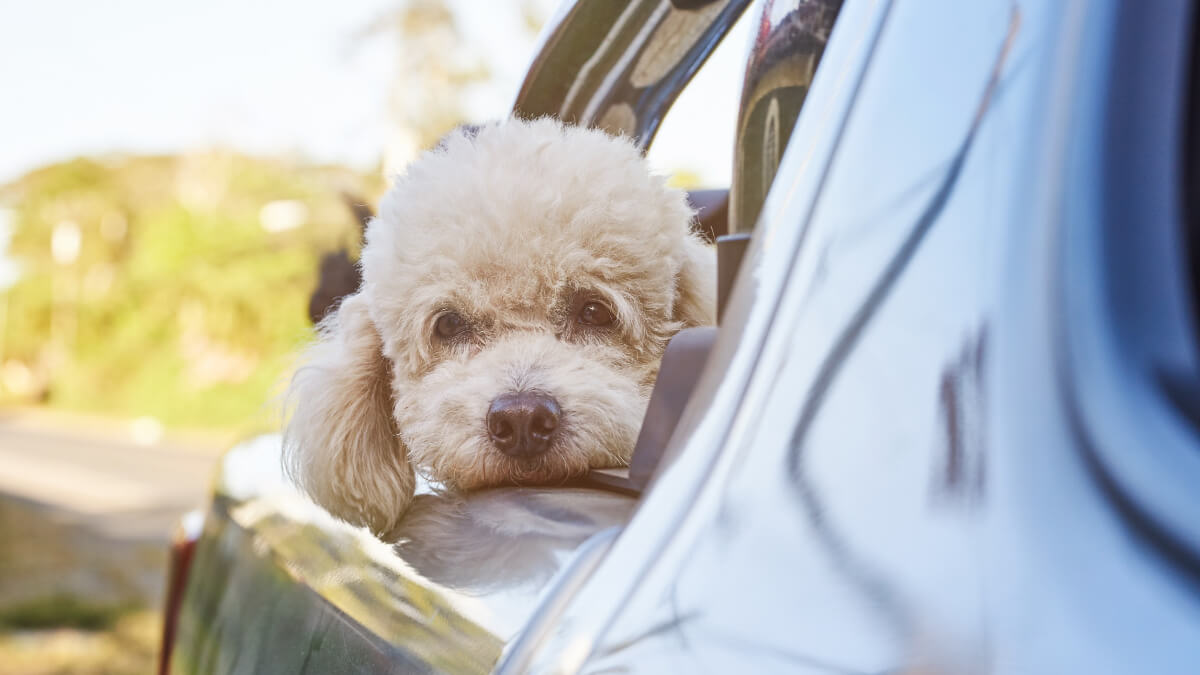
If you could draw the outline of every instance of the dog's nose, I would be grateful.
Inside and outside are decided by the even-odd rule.
[[[547,394],[536,392],[516,392],[499,395],[491,404],[487,417],[487,428],[493,444],[502,452],[513,457],[524,457],[537,455],[545,451],[559,426],[561,411],[557,401]]]

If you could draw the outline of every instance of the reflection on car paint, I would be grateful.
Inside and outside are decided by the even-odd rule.
[[[842,4],[842,0],[766,0],[759,10],[758,28],[755,32],[744,79],[735,144],[730,220],[730,232],[748,232],[752,230],[777,171],[797,118],[802,108]]]
[[[431,490],[426,484],[397,531],[391,544],[337,521],[282,480],[278,436],[266,436],[238,447],[226,455],[191,572],[170,668],[177,673],[241,672],[254,673],[338,672],[488,672],[504,646],[528,619],[539,593],[584,541],[597,532],[625,522],[635,501],[622,495],[575,488],[500,488],[463,496]],[[290,644],[296,648],[280,654],[272,645]]]
[[[945,434],[940,443],[942,450],[933,454],[938,463],[934,468],[931,483],[931,496],[936,503],[964,508],[979,508],[985,496],[986,462],[987,458],[986,401],[987,384],[985,380],[987,355],[987,330],[985,325],[964,341],[960,353],[943,368],[938,390],[940,413]]]

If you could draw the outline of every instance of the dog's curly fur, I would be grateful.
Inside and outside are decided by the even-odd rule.
[[[554,483],[579,475],[589,468],[627,465],[667,340],[681,328],[714,322],[714,253],[690,228],[693,214],[682,193],[650,173],[642,156],[630,141],[541,118],[483,126],[476,134],[456,133],[414,162],[383,199],[378,217],[369,225],[361,261],[364,284],[325,320],[288,392],[295,408],[285,429],[286,465],[291,476],[313,498],[336,516],[381,534],[393,530],[414,494],[414,469],[449,488],[466,489],[509,483]],[[485,421],[491,402],[501,394],[534,390],[553,396],[561,407],[561,424],[548,451],[532,459],[514,459],[492,446]],[[601,328],[578,321],[582,303],[602,303],[616,320]],[[465,332],[448,340],[437,335],[438,319],[450,311],[465,319]]]

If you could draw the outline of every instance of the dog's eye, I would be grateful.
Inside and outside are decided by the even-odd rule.
[[[610,325],[613,322],[614,318],[610,310],[602,304],[597,302],[587,302],[581,309],[578,316],[578,321],[582,324],[591,326],[602,327]]]
[[[467,329],[467,323],[461,316],[456,313],[450,312],[440,316],[437,320],[435,327],[436,334],[443,339],[451,339],[461,334]]]

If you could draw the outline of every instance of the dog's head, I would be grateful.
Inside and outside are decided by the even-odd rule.
[[[713,253],[690,230],[691,212],[683,195],[649,173],[641,154],[629,142],[546,119],[485,126],[474,135],[456,134],[415,162],[384,198],[378,217],[370,225],[362,257],[363,285],[321,329],[321,337],[292,386],[296,409],[286,430],[291,472],[316,500],[342,518],[382,533],[394,527],[412,494],[413,466],[434,480],[461,490],[496,484],[559,482],[592,468],[627,464],[667,339],[683,327],[713,322]]]

